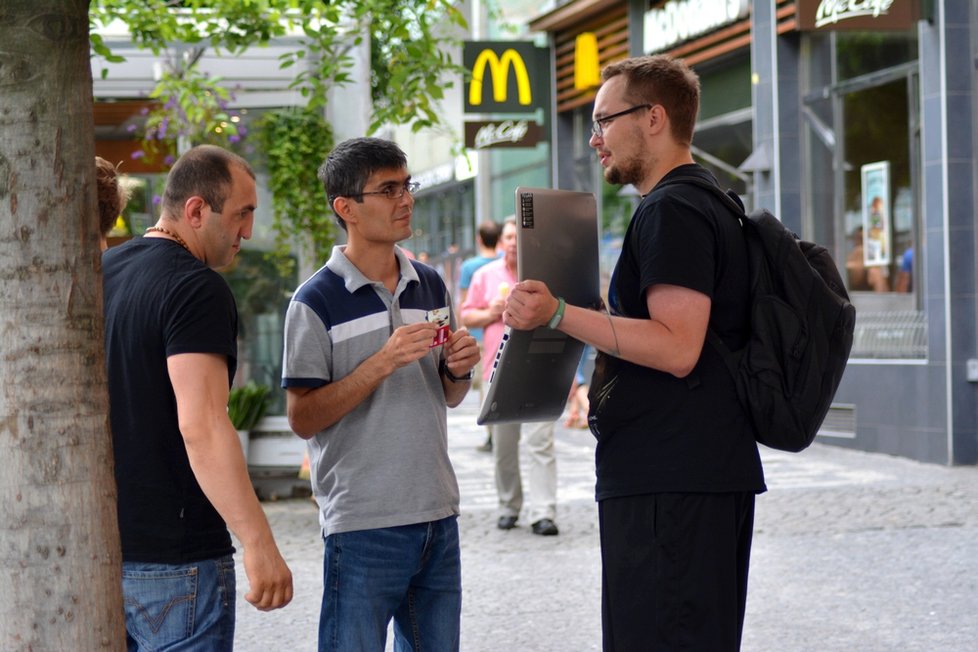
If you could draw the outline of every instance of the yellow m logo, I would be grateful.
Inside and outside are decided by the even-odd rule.
[[[469,103],[473,106],[481,105],[487,65],[492,78],[493,96],[494,102],[501,103],[506,101],[506,95],[509,70],[511,65],[516,76],[519,104],[529,106],[532,101],[530,82],[525,63],[519,54],[512,48],[504,50],[500,58],[494,51],[487,49],[480,52],[473,66],[469,92]]]

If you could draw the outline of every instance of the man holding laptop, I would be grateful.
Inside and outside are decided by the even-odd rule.
[[[506,298],[510,290],[517,282],[517,227],[514,217],[505,219],[499,243],[503,251],[503,257],[481,267],[475,272],[464,303],[461,308],[461,318],[464,325],[471,328],[484,328],[483,379],[487,385],[493,370],[493,363],[505,330],[502,315]],[[530,423],[526,441],[531,456],[530,471],[530,521],[533,534],[552,536],[560,534],[555,522],[556,504],[556,460],[554,444],[554,426],[552,422]],[[495,478],[500,514],[496,525],[506,531],[515,527],[523,504],[523,494],[519,463],[519,445],[522,423],[501,423],[490,426],[495,466]]]
[[[682,62],[661,55],[623,60],[605,67],[594,107],[591,142],[609,183],[635,185],[644,198],[631,220],[609,290],[610,313],[567,305],[539,281],[528,280],[513,286],[504,313],[504,322],[516,329],[531,329],[548,324],[599,349],[590,395],[589,424],[597,439],[596,466],[603,575],[602,610],[604,650],[661,650],[686,649],[728,651],[739,649],[745,609],[755,494],[765,490],[762,468],[748,417],[739,402],[733,380],[718,353],[705,343],[707,328],[713,328],[734,351],[743,345],[749,332],[747,258],[739,223],[711,192],[691,184],[661,185],[678,176],[695,176],[717,183],[711,172],[693,162],[691,144],[699,102],[699,79]]]

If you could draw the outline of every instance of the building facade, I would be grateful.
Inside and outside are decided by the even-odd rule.
[[[749,207],[767,207],[798,233],[827,247],[843,271],[857,314],[856,338],[848,367],[819,441],[944,464],[978,464],[978,326],[975,197],[976,180],[976,83],[978,19],[974,3],[948,0],[882,0],[848,3],[820,0],[688,0],[607,2],[572,0],[532,19],[531,28],[547,32],[555,49],[555,178],[559,187],[592,191],[605,200],[612,196],[601,179],[599,167],[587,144],[595,88],[573,88],[574,44],[582,34],[595,34],[601,65],[629,55],[667,53],[684,58],[701,76],[702,106],[693,143],[696,160],[712,169],[723,185],[738,190]]]

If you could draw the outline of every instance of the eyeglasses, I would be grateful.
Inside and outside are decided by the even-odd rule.
[[[592,132],[594,136],[603,137],[604,124],[609,122],[617,118],[634,112],[643,109],[652,108],[653,105],[649,104],[640,104],[616,113],[592,120]]]
[[[365,192],[359,193],[359,197],[373,195],[383,196],[392,200],[402,198],[406,192],[413,196],[420,188],[420,182],[408,182],[402,185],[387,185],[384,189],[377,191]]]

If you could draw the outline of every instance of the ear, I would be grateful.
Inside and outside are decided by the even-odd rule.
[[[652,133],[656,134],[660,133],[664,129],[668,129],[668,115],[661,104],[656,104],[649,110],[648,119],[648,123]]]
[[[355,209],[353,205],[355,203],[349,198],[341,196],[333,199],[332,207],[336,214],[348,224],[355,223],[357,222],[357,218]]]
[[[184,217],[193,228],[198,228],[202,225],[205,211],[207,211],[208,207],[204,199],[198,196],[192,196],[185,201],[184,208]]]

